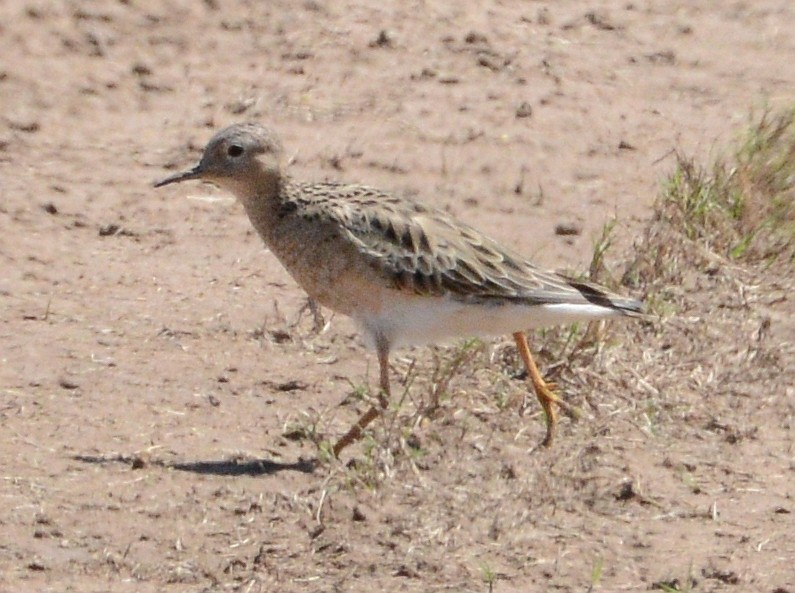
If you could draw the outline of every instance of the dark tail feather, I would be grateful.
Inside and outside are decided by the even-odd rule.
[[[643,315],[643,303],[635,299],[620,296],[609,293],[597,286],[589,283],[578,281],[569,280],[569,284],[574,288],[579,291],[586,300],[594,304],[607,308],[616,310],[631,316]]]

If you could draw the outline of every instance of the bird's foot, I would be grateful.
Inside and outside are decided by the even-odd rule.
[[[534,387],[537,397],[546,417],[546,424],[547,432],[541,444],[545,447],[550,447],[553,442],[558,420],[556,408],[560,408],[566,415],[574,421],[578,420],[582,415],[582,411],[579,407],[571,405],[560,397],[556,392],[557,385],[554,383],[542,381],[534,382]]]

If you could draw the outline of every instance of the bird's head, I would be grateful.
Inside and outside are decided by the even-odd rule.
[[[243,123],[230,126],[218,132],[208,143],[198,164],[191,169],[170,176],[156,183],[154,187],[161,187],[169,184],[190,180],[199,180],[213,183],[233,193],[242,201],[255,194],[275,186],[279,179],[282,151],[281,143],[273,131],[256,123]]]

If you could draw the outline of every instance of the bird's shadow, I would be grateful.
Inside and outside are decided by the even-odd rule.
[[[71,458],[84,463],[100,465],[119,464],[127,465],[133,470],[138,470],[150,466],[165,468],[205,475],[230,476],[259,476],[272,475],[284,471],[297,471],[303,473],[313,473],[318,464],[318,460],[299,458],[298,462],[286,463],[265,459],[244,460],[236,459],[186,462],[172,462],[155,459],[148,459],[143,456],[118,454],[110,456],[94,455],[75,455]]]

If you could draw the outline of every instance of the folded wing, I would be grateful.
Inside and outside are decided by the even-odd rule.
[[[299,210],[309,217],[331,219],[370,262],[373,267],[392,280],[396,289],[408,291],[423,295],[445,296],[467,302],[500,301],[522,302],[529,305],[552,304],[595,304],[627,313],[639,312],[642,306],[638,301],[616,295],[597,285],[542,270],[525,259],[469,226],[457,222],[445,213],[375,189],[356,185],[323,184],[323,194],[327,200],[305,202]]]

